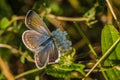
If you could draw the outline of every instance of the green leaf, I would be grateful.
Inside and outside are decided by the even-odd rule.
[[[71,58],[73,58],[73,56],[67,55],[66,56],[62,56],[60,59],[60,60],[58,64],[47,65],[47,74],[58,78],[83,78],[81,77],[85,76],[84,70],[85,66],[82,64],[78,63],[78,64],[73,62]]]
[[[1,71],[0,73],[0,80],[6,80],[4,74],[3,75]]]
[[[102,43],[102,53],[104,54],[119,37],[119,32],[115,28],[113,25],[106,25],[102,31],[102,37],[101,37],[102,40],[101,40],[102,42],[101,43]],[[119,55],[120,52],[119,51],[120,50],[120,43],[119,44],[118,43],[114,50],[111,53],[107,59],[107,61],[109,61],[109,63],[111,63],[114,62],[115,60],[120,60],[120,55]],[[108,63],[108,62],[104,64],[106,64],[106,66],[110,66]],[[108,64],[108,65],[107,65]]]
[[[8,18],[4,17],[1,21],[0,25],[1,27],[1,29],[5,30],[8,26],[9,22]]]
[[[51,4],[50,3],[50,7],[53,12],[59,15],[60,15],[64,12],[63,11],[58,3],[54,2]]]
[[[22,63],[25,63],[25,58],[26,57],[22,56],[21,55],[20,60]],[[24,54],[25,55],[29,54],[28,53],[27,50]]]
[[[35,78],[35,80],[40,80],[38,75],[36,75]]]
[[[20,61],[23,63],[25,63],[25,59],[22,55],[20,58]]]
[[[73,58],[76,52],[76,50],[77,49],[73,48],[73,52],[71,54],[72,59]]]
[[[105,25],[102,31],[101,41],[102,51],[103,56],[104,54],[111,46],[119,37],[119,33],[113,25]],[[120,60],[119,62],[120,58],[120,54],[119,56],[120,52],[119,49],[120,51],[120,43],[118,43],[115,47],[110,53],[110,55],[108,55],[104,61],[104,66],[108,66],[119,65],[120,64]],[[107,70],[106,69],[106,73],[107,75],[109,80],[119,80],[120,78],[120,76],[117,74],[120,74],[120,71],[116,70],[118,69],[112,68]]]
[[[48,65],[47,68],[47,74],[58,78],[82,78],[85,74],[83,70],[83,69],[85,66],[81,64],[77,64],[73,63],[69,65],[56,64],[52,65]]]
[[[97,21],[96,19],[95,21],[96,8],[96,6],[93,7],[87,12],[82,16],[89,19],[88,20],[87,22],[86,20],[86,24],[89,25],[87,26],[91,28],[92,26],[91,25],[96,23]]]
[[[87,12],[83,15],[83,17],[88,18],[91,20],[95,20],[95,16],[96,12],[95,7],[92,8]]]

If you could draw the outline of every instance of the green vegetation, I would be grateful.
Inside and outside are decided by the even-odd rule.
[[[119,18],[120,1],[114,0],[36,0],[0,0],[0,80],[95,80],[93,79],[100,80],[120,80],[120,33],[119,35],[120,27]],[[73,50],[69,52],[69,51],[64,53],[64,55],[60,57],[60,61],[57,63],[53,64],[49,64],[43,69],[38,69],[35,64],[34,61],[34,53],[28,50],[23,43],[22,38],[22,34],[25,30],[29,29],[25,26],[25,21],[24,21],[26,14],[29,10],[33,10],[40,15],[40,16],[44,21],[50,30],[51,32],[58,28],[59,28],[63,31],[67,31],[68,34],[67,37],[72,43],[72,46]]]

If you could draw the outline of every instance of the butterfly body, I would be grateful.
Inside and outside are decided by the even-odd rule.
[[[52,36],[50,37],[42,43],[41,42],[40,46],[44,46],[51,41],[54,41]]]

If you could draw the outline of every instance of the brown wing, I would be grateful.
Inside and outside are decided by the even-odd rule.
[[[48,36],[46,36],[42,34],[40,34],[40,33],[33,30],[27,30],[23,33],[22,38],[23,42],[26,46],[26,47],[32,51],[36,52],[37,51],[41,48],[39,47],[43,47],[45,46],[40,46],[40,44],[42,44],[46,39],[47,41]]]
[[[55,45],[51,40],[50,42],[46,44],[47,45],[43,48],[44,49],[35,54],[35,62],[37,67],[40,68],[44,68],[45,67],[47,63],[55,63],[55,62],[58,58],[58,52],[56,48],[55,49]]]
[[[46,33],[46,35],[50,35],[50,32],[46,25],[36,12],[35,12],[31,10],[29,10],[26,16],[25,21],[26,26],[30,29],[32,29],[45,35]]]
[[[47,50],[43,49],[43,50],[37,53],[36,52],[34,57],[35,59],[35,63],[37,67],[41,69],[45,67],[48,62],[49,58],[49,49]]]
[[[59,55],[57,47],[55,43],[53,42],[52,41],[51,50],[49,54],[49,64],[55,63],[58,62],[60,55]]]

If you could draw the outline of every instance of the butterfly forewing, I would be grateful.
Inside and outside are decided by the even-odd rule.
[[[26,26],[30,29],[32,29],[45,35],[50,35],[50,32],[46,25],[36,12],[35,12],[31,10],[29,10],[26,16],[25,21]]]
[[[40,46],[46,39],[47,41],[48,36],[42,34],[33,30],[28,30],[24,32],[22,36],[22,39],[27,48],[30,49],[30,50],[35,52],[36,51],[39,49],[41,48],[39,47],[43,47],[45,46]]]

